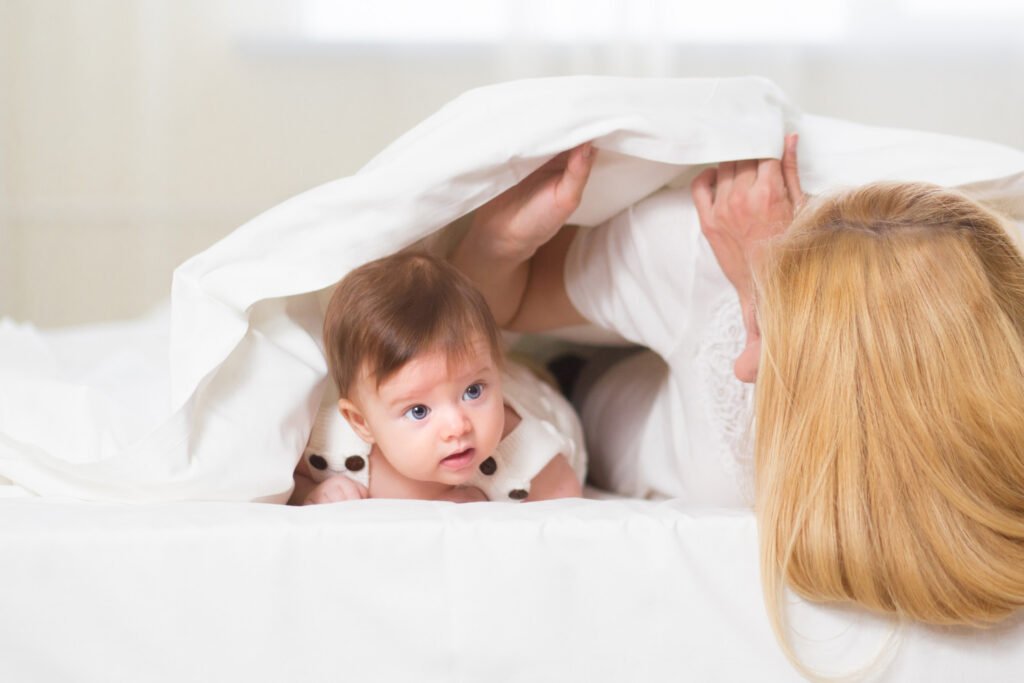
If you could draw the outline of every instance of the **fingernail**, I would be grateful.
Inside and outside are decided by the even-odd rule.
[[[584,159],[589,159],[593,155],[594,151],[591,143],[587,143],[584,147],[583,151],[583,155]]]

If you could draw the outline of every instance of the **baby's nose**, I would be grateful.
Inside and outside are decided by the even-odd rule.
[[[448,416],[445,425],[445,438],[451,439],[459,437],[470,431],[472,426],[471,422],[464,411],[456,408],[451,410]]]

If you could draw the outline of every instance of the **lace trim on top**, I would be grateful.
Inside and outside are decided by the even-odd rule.
[[[726,292],[714,302],[711,319],[699,343],[696,358],[696,366],[706,401],[705,406],[708,420],[718,438],[722,465],[736,480],[744,500],[752,505],[754,500],[753,443],[753,386],[739,381],[734,374],[733,367],[735,360],[744,347],[746,334],[742,319],[741,307],[734,292]]]

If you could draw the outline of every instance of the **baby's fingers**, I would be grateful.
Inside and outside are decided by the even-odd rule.
[[[308,495],[303,504],[321,504],[337,502],[348,500],[357,500],[368,497],[368,491],[365,486],[345,476],[339,475],[324,481],[317,485]]]
[[[369,497],[368,488],[362,484],[354,481],[351,482],[354,489],[354,494],[351,499],[364,499]]]

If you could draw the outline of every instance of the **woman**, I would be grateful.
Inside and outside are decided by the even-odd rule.
[[[743,504],[742,470],[721,465],[724,437],[711,409],[722,386],[734,409],[744,403],[723,378],[708,384],[707,328],[733,329],[736,379],[756,385],[752,496],[759,523],[765,596],[775,629],[787,649],[779,598],[783,581],[811,600],[843,601],[927,623],[984,625],[999,621],[1024,604],[1024,261],[1001,218],[956,192],[921,184],[878,184],[805,203],[797,172],[795,136],[790,136],[782,159],[724,163],[699,175],[689,190],[665,190],[601,226],[583,231],[561,226],[579,203],[594,156],[588,146],[563,155],[481,209],[452,259],[481,287],[500,323],[514,330],[539,331],[585,322],[597,323],[655,351],[660,359],[636,356],[606,374],[617,387],[598,400],[597,425],[583,416],[600,482],[629,495],[665,494],[704,504]],[[697,216],[702,230],[685,229]]]

